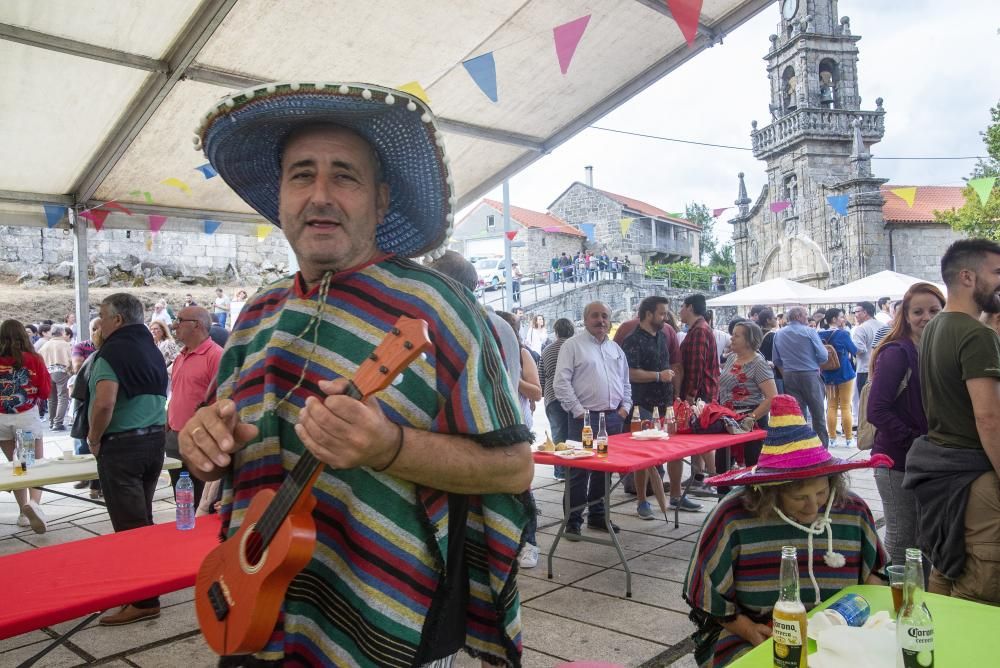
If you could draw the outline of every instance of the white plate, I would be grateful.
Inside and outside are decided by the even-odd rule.
[[[665,432],[659,431],[648,430],[644,431],[631,433],[631,439],[643,441],[650,440],[665,440],[669,438],[669,434]]]
[[[92,454],[85,454],[83,455],[74,455],[71,459],[62,458],[58,458],[50,460],[53,463],[65,464],[69,464],[78,463],[94,459]]]
[[[551,454],[566,459],[574,459],[585,458],[595,456],[596,452],[593,450],[565,450],[561,451],[556,451]]]

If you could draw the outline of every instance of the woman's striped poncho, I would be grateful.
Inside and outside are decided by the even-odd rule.
[[[235,400],[241,421],[257,425],[261,435],[238,454],[224,488],[222,515],[227,536],[238,530],[253,494],[264,488],[277,488],[304,449],[293,428],[307,395],[321,396],[317,381],[351,376],[401,315],[427,320],[433,348],[403,371],[399,380],[377,396],[384,413],[394,422],[429,431],[469,435],[486,447],[530,440],[509,385],[491,329],[470,293],[450,280],[407,259],[382,258],[359,269],[334,276],[321,309],[317,287],[305,292],[299,276],[283,279],[262,289],[243,309],[220,364],[217,397]],[[434,595],[441,583],[448,552],[449,495],[368,469],[334,470],[326,468],[315,485],[317,544],[312,560],[289,587],[281,620],[266,649],[256,658],[285,665],[408,666],[416,664],[422,634],[435,630],[426,617]],[[519,601],[512,572],[527,516],[524,506],[514,495],[469,496],[464,558],[469,570],[465,649],[495,663],[519,664],[521,649]],[[305,380],[289,399],[280,401],[297,382],[304,366]]]

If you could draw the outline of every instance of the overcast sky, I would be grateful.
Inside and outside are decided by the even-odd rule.
[[[850,17],[852,33],[860,36],[859,77],[863,110],[874,110],[876,97],[884,98],[886,134],[872,149],[873,157],[985,155],[980,133],[989,121],[989,108],[1000,100],[1000,0],[839,0],[839,13]],[[701,202],[711,208],[731,206],[737,195],[737,173],[744,170],[750,197],[755,199],[765,182],[764,164],[745,151],[701,147],[621,135],[588,128],[510,180],[511,204],[542,211],[574,180],[584,181],[584,165],[594,165],[594,186],[640,199],[669,211],[683,211],[686,202]],[[763,58],[779,20],[778,4],[769,7],[726,37],[723,44],[706,50],[598,122],[596,126],[669,137],[748,147],[751,120],[757,120],[762,128],[769,123],[769,85]],[[960,185],[975,163],[971,160],[875,160],[874,174],[898,185]],[[730,225],[718,224],[717,233],[728,239]],[[502,199],[499,187],[487,196]],[[735,213],[730,209],[719,220],[725,221]]]

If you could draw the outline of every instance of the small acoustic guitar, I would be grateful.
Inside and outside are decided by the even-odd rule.
[[[195,589],[195,606],[202,633],[211,649],[221,655],[246,654],[261,650],[273,632],[289,583],[312,558],[316,540],[315,523],[311,513],[317,502],[311,490],[325,465],[305,449],[298,462],[277,491],[261,490],[251,501],[240,530],[206,556],[197,575]],[[395,377],[430,345],[426,322],[401,316],[383,341],[360,366],[346,394],[360,401],[387,387]]]

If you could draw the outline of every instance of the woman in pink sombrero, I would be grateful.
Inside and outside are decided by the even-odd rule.
[[[709,485],[740,487],[726,496],[706,519],[692,556],[684,587],[684,598],[692,608],[691,619],[699,627],[693,636],[699,666],[723,667],[770,636],[771,611],[778,597],[781,546],[791,545],[797,548],[802,586],[801,599],[808,610],[850,584],[884,584],[880,574],[886,562],[885,551],[877,535],[874,519],[865,501],[848,490],[846,470],[891,465],[891,458],[878,454],[867,460],[847,461],[833,458],[804,420],[795,398],[780,394],[772,400],[768,435],[756,466],[728,472],[706,480]]]

